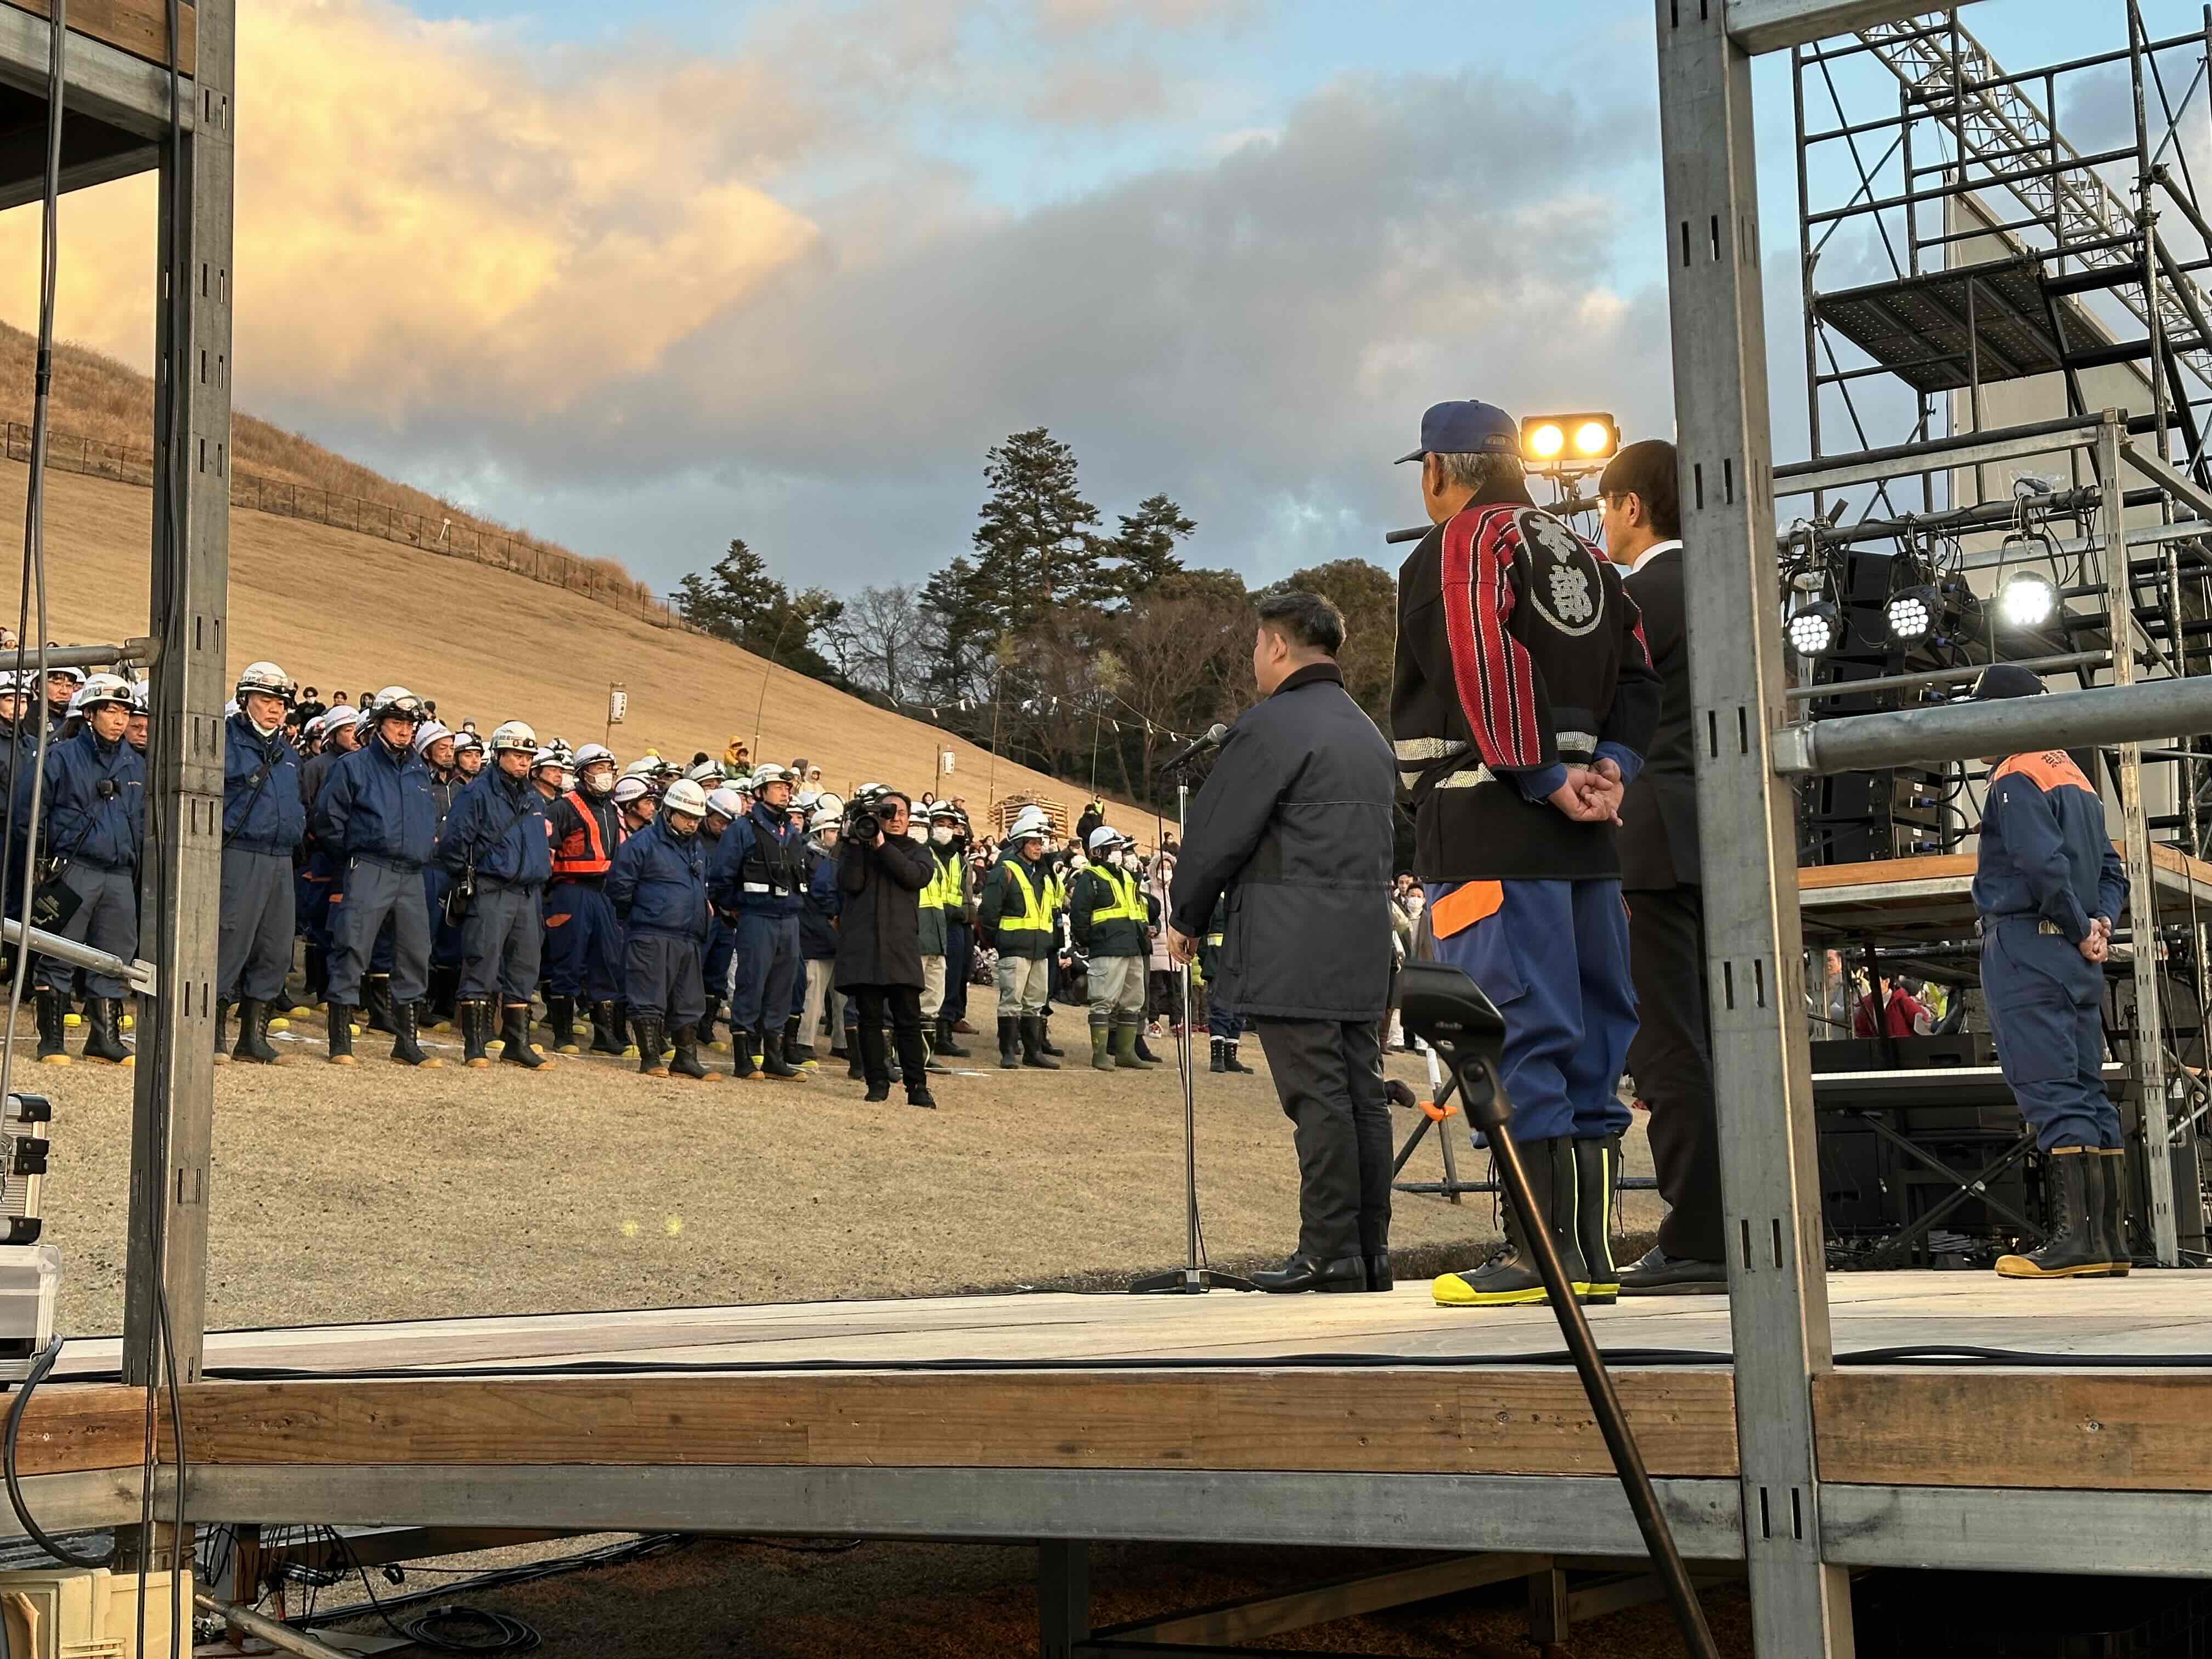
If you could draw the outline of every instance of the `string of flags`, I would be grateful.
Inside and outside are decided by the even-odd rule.
[[[1096,720],[1110,727],[1117,735],[1126,730],[1141,730],[1148,736],[1178,743],[1190,741],[1194,734],[1180,732],[1151,720],[1110,690],[1105,694],[1130,711],[1127,720],[1090,709]],[[941,725],[946,709],[968,714],[990,706],[989,702],[966,697],[940,705],[898,699],[902,708],[927,712],[931,723]],[[1054,694],[1022,699],[1017,707],[1022,714],[1057,711],[1065,701]]]

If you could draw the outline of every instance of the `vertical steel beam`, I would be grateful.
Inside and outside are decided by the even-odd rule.
[[[1656,0],[1668,257],[1694,707],[1705,716],[1697,737],[1707,954],[1727,1225],[1742,1504],[1756,1651],[1765,1659],[1806,1659],[1853,1652],[1848,1583],[1842,1571],[1821,1564],[1810,1381],[1832,1365],[1807,1039],[1794,794],[1771,768],[1771,735],[1789,723],[1780,628],[1749,56],[1729,40],[1721,0]]]
[[[1044,1659],[1070,1659],[1091,1636],[1088,1541],[1049,1540],[1038,1543],[1038,1586],[1042,1655]]]
[[[213,999],[220,904],[227,613],[234,170],[234,0],[198,0],[196,120],[161,165],[159,244],[174,252],[176,293],[166,288],[167,260],[157,264],[157,403],[150,622],[161,647],[153,674],[140,953],[157,964],[159,996],[138,1001],[132,1174],[127,1266],[124,1376],[138,1383],[161,1373],[157,1285],[166,1291],[171,1340],[181,1382],[197,1380],[201,1362],[213,1097]],[[173,239],[171,212],[182,213],[184,234]]]
[[[2130,1055],[2140,1111],[2150,1231],[2154,1253],[2162,1265],[2179,1265],[2172,1147],[2167,1107],[2155,874],[2144,801],[2140,744],[2120,744],[2118,787],[2130,895],[2135,1017]],[[2133,585],[2126,538],[2123,459],[2127,439],[2124,412],[2107,410],[2097,434],[2096,464],[2100,482],[2099,535],[2105,572],[2114,684],[2126,686],[2135,681]],[[2176,673],[2185,665],[2177,658]]]

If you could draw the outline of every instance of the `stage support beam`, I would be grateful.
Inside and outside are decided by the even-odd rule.
[[[1721,1121],[1742,1516],[1755,1648],[1763,1659],[1844,1659],[1854,1651],[1848,1582],[1841,1570],[1823,1565],[1810,1383],[1832,1368],[1807,1036],[1793,791],[1772,768],[1772,736],[1790,722],[1774,582],[1775,526],[1749,54],[1729,39],[1719,4],[1656,0],[1667,237],[1684,536],[1693,554],[1686,570],[1693,706],[1704,713],[1698,760],[1717,1101]]]
[[[1726,0],[1726,28],[1732,41],[1741,52],[1755,56],[1921,15],[1931,9],[1926,0]],[[1674,12],[1719,10],[1723,0],[1668,0]]]

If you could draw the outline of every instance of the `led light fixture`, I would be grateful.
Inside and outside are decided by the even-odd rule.
[[[1620,432],[1613,416],[1601,412],[1584,412],[1524,418],[1520,425],[1523,460],[1536,466],[1571,466],[1580,463],[1601,463],[1611,458],[1620,448]]]
[[[2057,609],[2057,586],[2049,576],[2037,570],[2017,571],[2005,580],[2000,589],[1998,608],[2003,623],[2009,628],[2023,629],[2039,628],[2050,621]]]
[[[1843,628],[1841,614],[1833,602],[1820,599],[1790,614],[1786,630],[1790,647],[1802,657],[1816,658],[1832,651],[1841,641]]]
[[[1934,586],[1922,585],[1899,590],[1889,595],[1885,606],[1886,622],[1891,639],[1899,643],[1914,643],[1930,635],[1942,604]]]

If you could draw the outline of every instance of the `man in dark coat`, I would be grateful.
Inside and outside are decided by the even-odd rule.
[[[1629,919],[1630,963],[1640,1020],[1626,1059],[1649,1113],[1649,1135],[1659,1188],[1668,1206],[1654,1248],[1620,1276],[1622,1294],[1711,1293],[1726,1291],[1719,1155],[1705,984],[1702,888],[1676,452],[1671,442],[1652,440],[1627,446],[1607,465],[1599,483],[1607,555],[1624,571],[1624,590],[1639,610],[1651,661],[1662,681],[1661,712],[1643,769],[1622,801],[1619,850]]]
[[[934,1109],[926,1075],[927,1057],[921,1029],[920,996],[924,980],[919,933],[921,894],[938,876],[939,866],[926,846],[913,842],[908,833],[910,802],[902,793],[884,790],[866,800],[878,823],[872,836],[848,834],[839,850],[839,911],[836,988],[854,999],[858,1039],[871,1102],[889,1098],[890,1072],[883,1031],[888,1010],[910,1105]]]
[[[1380,1291],[1391,1285],[1388,1245],[1392,1152],[1377,1028],[1388,1004],[1391,963],[1389,909],[1395,779],[1390,746],[1346,691],[1335,658],[1344,641],[1343,617],[1326,599],[1290,592],[1261,602],[1253,660],[1261,700],[1235,723],[1193,808],[1170,891],[1169,951],[1188,965],[1225,890],[1228,902],[1218,994],[1252,1021],[1294,1132],[1301,1172],[1299,1248],[1281,1269],[1253,1275],[1264,1291]]]

